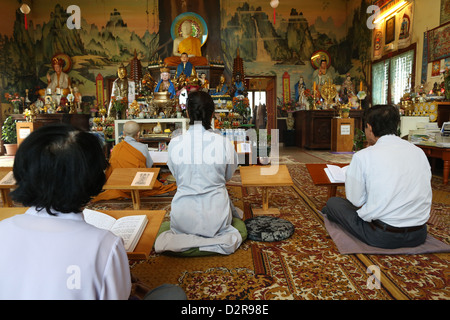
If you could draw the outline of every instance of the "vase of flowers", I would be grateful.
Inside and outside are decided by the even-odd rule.
[[[120,98],[122,97],[118,97],[112,96],[112,106],[116,113],[116,119],[123,119],[125,114],[125,111],[127,107],[127,99],[126,97]]]
[[[8,93],[4,93],[6,94],[4,95],[6,99],[13,107],[13,113],[15,114],[19,114],[21,113],[21,109],[23,109],[24,99],[23,97],[20,97],[18,93],[16,93],[13,95]]]
[[[244,122],[246,122],[249,115],[250,115],[249,100],[249,99],[243,96],[239,96],[237,97],[233,97],[232,101],[233,109],[241,116],[242,116]]]

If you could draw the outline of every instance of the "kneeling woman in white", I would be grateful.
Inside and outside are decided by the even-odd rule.
[[[242,244],[242,237],[238,230],[231,225],[233,216],[236,212],[230,200],[225,184],[232,176],[237,167],[237,155],[230,140],[211,130],[211,122],[214,110],[214,103],[211,97],[206,92],[191,92],[187,101],[187,110],[190,121],[190,127],[186,133],[171,140],[168,150],[169,154],[168,166],[177,183],[177,191],[171,204],[170,223],[170,230],[160,234],[155,243],[155,252],[171,251],[176,252],[182,252],[196,247],[201,251],[207,251],[222,254],[231,254]]]

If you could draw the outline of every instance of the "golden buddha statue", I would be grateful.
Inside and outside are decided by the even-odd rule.
[[[181,35],[174,39],[173,46],[173,56],[168,58],[164,59],[165,64],[169,66],[177,66],[182,62],[180,57],[182,53],[188,53],[189,61],[193,66],[206,65],[208,64],[206,57],[202,57],[201,48],[202,44],[200,39],[192,35],[192,25],[190,21],[187,20],[182,23],[181,28]]]

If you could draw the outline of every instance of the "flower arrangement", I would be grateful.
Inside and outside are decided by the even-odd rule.
[[[14,113],[16,114],[20,113],[20,108],[23,107],[24,101],[24,97],[20,97],[18,93],[13,94],[15,95],[8,94],[10,93],[5,93],[5,95],[4,95],[7,101],[12,104],[14,109]]]
[[[287,116],[288,111],[289,112],[293,112],[301,109],[300,104],[294,100],[286,101],[278,97],[277,99],[278,101],[277,106],[277,110],[278,110],[280,115],[283,116]]]
[[[239,97],[233,97],[232,102],[234,110],[238,113],[243,117],[245,118],[248,117],[249,113],[250,113],[249,106],[249,99],[245,97],[241,96]]]
[[[309,105],[312,106],[314,103],[314,99],[313,95],[312,90],[308,89],[305,89],[304,94],[307,100]]]
[[[114,96],[112,96],[112,102],[113,108],[114,108],[116,112],[122,112],[127,106],[127,102],[128,102],[126,97],[121,98],[123,99],[118,99]]]

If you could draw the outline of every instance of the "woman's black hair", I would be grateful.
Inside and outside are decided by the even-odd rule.
[[[50,214],[54,214],[52,210],[64,213],[81,212],[84,206],[101,191],[106,179],[104,171],[108,165],[99,140],[94,134],[78,130],[67,124],[49,124],[34,131],[21,143],[16,154],[13,167],[13,171],[17,188],[11,192],[12,199],[21,203],[25,206],[34,206],[39,210],[45,209]]]
[[[187,101],[187,107],[188,115],[190,119],[190,125],[192,125],[196,122],[201,122],[204,128],[207,130],[211,129],[211,122],[212,116],[215,110],[214,102],[211,96],[207,93],[203,91],[194,91],[189,93]]]
[[[398,126],[400,121],[400,117],[399,112],[395,106],[389,105],[376,105],[371,108],[367,109],[365,117],[365,123],[371,125],[373,134],[377,137],[380,137],[384,135],[397,135],[398,131]]]

